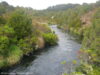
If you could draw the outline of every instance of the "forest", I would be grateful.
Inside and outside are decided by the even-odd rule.
[[[77,67],[75,72],[69,74],[65,73],[62,75],[100,75],[100,0],[95,3],[89,3],[91,4],[85,3],[81,4],[83,5],[77,4],[65,4],[48,7],[47,9],[43,10],[36,10],[29,7],[18,7],[20,6],[15,7],[11,5],[10,5],[6,2],[1,2],[0,5],[0,69],[12,66],[19,63],[18,62],[25,56],[29,56],[31,52],[32,53],[34,54],[34,52],[40,50],[38,49],[43,49],[43,48],[52,46],[57,45],[59,39],[55,33],[50,27],[52,25],[57,25],[58,28],[64,32],[76,38],[75,40],[80,41],[78,42],[82,45],[79,51],[78,52],[78,57],[80,60],[80,65]]]

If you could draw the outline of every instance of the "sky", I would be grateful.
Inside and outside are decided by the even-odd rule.
[[[59,4],[63,4],[74,3],[80,3],[78,4],[87,3],[93,3],[97,1],[98,0],[0,0],[1,1],[5,1],[9,3],[10,5],[17,6],[30,7],[32,7],[34,9],[38,9],[39,10],[49,8],[47,7],[51,6]]]

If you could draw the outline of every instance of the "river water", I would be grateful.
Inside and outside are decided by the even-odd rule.
[[[76,42],[73,40],[71,40],[71,36],[66,33],[64,33],[59,29],[55,26],[57,25],[54,25],[50,27],[55,31],[55,32],[58,36],[59,39],[58,44],[57,46],[52,46],[54,47],[47,48],[40,52],[35,54],[29,58],[30,57],[26,57],[26,59],[22,62],[24,63],[22,63],[16,67],[10,70],[9,71],[10,75],[62,75],[62,73],[68,73],[73,72],[75,67],[78,63],[77,51],[80,49],[81,45]],[[76,65],[72,63],[74,62],[72,61],[77,61],[77,64]]]

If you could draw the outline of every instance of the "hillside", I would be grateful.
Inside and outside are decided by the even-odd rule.
[[[93,3],[89,4],[85,3],[81,5],[74,4],[73,6],[73,4],[69,5],[71,4],[65,5],[57,5],[53,7],[50,7],[46,10],[50,12],[47,12],[48,19],[51,25],[52,24],[57,24],[59,28],[68,33],[71,35],[72,35],[78,39],[76,40],[79,40],[82,45],[82,46],[78,53],[79,57],[81,61],[81,65],[77,68],[77,71],[73,74],[72,75],[78,74],[91,75],[100,75],[100,56],[99,58],[100,54],[100,0],[95,3]],[[52,17],[53,15],[53,19]]]
[[[95,15],[96,9],[93,10],[88,12],[81,16],[81,18],[80,18],[83,26],[87,26],[92,24],[92,20],[94,13]]]
[[[60,4],[62,5],[57,5],[49,7],[45,10],[50,11],[62,11],[66,10],[70,8],[73,8],[79,5],[80,4]]]

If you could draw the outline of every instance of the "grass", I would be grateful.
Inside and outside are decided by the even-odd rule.
[[[0,68],[5,66],[5,67],[16,64],[18,62],[19,62],[23,54],[19,47],[18,47],[14,45],[13,44],[10,48],[10,50],[8,54],[8,57],[0,57]]]

